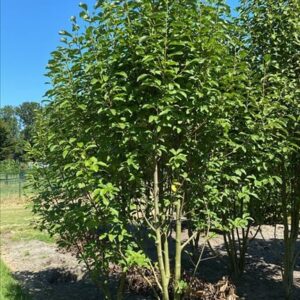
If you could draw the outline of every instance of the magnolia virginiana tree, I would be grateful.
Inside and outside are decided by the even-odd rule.
[[[40,226],[58,237],[59,244],[77,253],[79,259],[84,261],[96,283],[100,285],[106,299],[121,299],[126,272],[134,265],[152,288],[157,298],[167,299],[180,299],[187,285],[182,279],[184,249],[190,244],[198,246],[200,233],[205,235],[204,244],[215,229],[222,230],[233,273],[239,275],[243,272],[251,222],[261,222],[264,217],[259,212],[259,207],[268,203],[266,190],[271,189],[274,196],[280,199],[280,207],[285,223],[285,243],[284,276],[289,300],[293,266],[296,258],[295,247],[299,224],[299,110],[299,24],[296,17],[299,10],[297,2],[248,1],[242,2],[240,22],[231,22],[228,7],[220,1],[174,0],[112,1],[98,1],[92,13],[86,5],[81,3],[80,23],[72,16],[72,32],[61,31],[63,44],[54,51],[48,65],[48,73],[52,86],[47,95],[50,101],[43,109],[36,123],[35,143],[30,151],[37,163],[33,175],[33,186],[37,192],[34,198],[34,211],[40,215]],[[109,277],[112,263],[121,269],[119,289],[116,294],[111,292]],[[187,224],[189,236],[183,239],[183,223]],[[144,269],[148,269],[155,282],[150,280]],[[198,269],[198,259],[194,272]]]
[[[129,266],[136,265],[150,269],[163,299],[179,299],[187,284],[181,280],[183,250],[201,231],[208,232],[213,228],[220,228],[222,219],[217,208],[223,202],[213,178],[219,170],[217,155],[226,144],[228,130],[237,124],[234,116],[238,106],[242,112],[245,104],[235,91],[237,76],[244,80],[242,73],[247,69],[239,51],[233,51],[238,40],[232,35],[235,25],[228,20],[228,7],[218,1],[207,4],[199,1],[146,1],[99,1],[94,12],[90,13],[86,5],[81,3],[82,11],[80,15],[85,22],[85,28],[81,29],[73,16],[72,32],[61,31],[63,45],[53,52],[48,67],[52,87],[47,94],[51,101],[44,109],[36,125],[35,144],[31,151],[38,163],[33,178],[33,185],[37,192],[34,202],[34,211],[41,215],[41,227],[58,236],[61,246],[75,248],[80,259],[85,261],[95,280],[101,285],[107,299],[114,297],[109,290],[109,263],[121,266],[125,274]],[[248,213],[232,217],[229,231],[247,224]],[[190,235],[185,241],[182,236],[182,221],[190,220]],[[154,257],[148,251],[149,246],[143,241],[149,236],[156,253]],[[123,283],[121,279],[118,296],[121,300]],[[245,86],[242,82],[237,89],[244,90]],[[251,192],[244,189],[244,194]]]
[[[245,37],[245,44],[248,49],[253,71],[253,85],[257,87],[252,93],[257,99],[258,106],[261,112],[260,120],[263,139],[260,143],[264,150],[264,162],[269,174],[276,179],[273,190],[274,203],[270,203],[266,193],[264,203],[280,209],[284,225],[284,244],[285,248],[283,260],[283,278],[285,286],[286,299],[292,299],[293,273],[296,260],[299,256],[296,250],[296,243],[299,233],[300,203],[300,93],[300,4],[298,0],[284,1],[258,0],[260,1],[242,1],[240,22],[244,28],[248,28],[248,33]]]

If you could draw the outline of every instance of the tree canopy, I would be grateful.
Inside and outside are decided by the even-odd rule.
[[[47,93],[50,102],[40,113],[35,125],[34,143],[30,153],[37,163],[32,182],[37,193],[34,198],[34,211],[41,216],[40,227],[59,237],[59,244],[69,249],[75,247],[78,257],[86,263],[94,279],[104,290],[107,299],[115,299],[109,290],[109,269],[111,263],[120,266],[124,275],[132,267],[149,270],[155,280],[154,294],[165,299],[180,299],[188,287],[182,276],[182,261],[187,246],[198,246],[200,234],[206,243],[214,232],[222,232],[232,273],[239,276],[243,273],[251,225],[276,219],[274,211],[280,210],[280,219],[284,220],[286,249],[284,270],[287,300],[291,297],[292,271],[295,261],[295,244],[299,230],[299,115],[299,5],[297,1],[241,1],[240,16],[233,18],[227,5],[220,1],[98,1],[92,13],[84,3],[80,15],[86,26],[81,28],[75,17],[71,18],[72,32],[61,31],[62,43],[52,54],[47,67],[52,86]],[[189,236],[185,241],[182,236],[186,225]],[[156,250],[154,257],[149,253],[149,246]],[[200,259],[194,263],[196,275]],[[288,222],[291,215],[293,221],[290,229]],[[121,292],[116,296],[121,300]]]
[[[11,159],[20,160],[24,160],[25,146],[26,142],[31,144],[32,140],[32,134],[34,126],[36,112],[41,109],[40,104],[35,102],[25,102],[18,106],[19,107],[15,107],[8,105],[1,108],[0,109],[0,160]]]

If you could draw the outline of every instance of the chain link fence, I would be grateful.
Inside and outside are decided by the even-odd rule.
[[[25,196],[26,177],[26,173],[24,171],[14,172],[1,172],[0,170],[0,199],[2,202],[5,201],[12,201],[16,200],[21,201]]]

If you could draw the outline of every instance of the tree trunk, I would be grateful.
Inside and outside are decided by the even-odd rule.
[[[293,278],[295,263],[297,258],[296,245],[297,240],[299,232],[300,218],[300,165],[299,163],[295,165],[294,174],[295,178],[291,185],[292,189],[291,193],[287,193],[287,180],[285,171],[283,163],[282,174],[282,189],[281,191],[282,209],[284,224],[284,246],[285,244],[283,263],[283,280],[285,292],[285,300],[292,300],[293,296],[293,284],[294,276]],[[291,204],[291,210],[288,209],[288,200]],[[289,216],[290,218],[290,226],[289,223]]]
[[[180,300],[181,296],[181,292],[179,288],[179,283],[181,279],[181,251],[182,253],[181,244],[181,229],[182,231],[181,224],[181,202],[178,198],[178,202],[176,204],[176,242],[175,263],[175,276],[174,280],[175,292],[174,299],[176,300]]]
[[[284,262],[283,264],[284,268],[283,274],[283,278],[285,293],[285,299],[288,300],[292,300],[293,281],[294,261],[295,250],[293,241],[289,238],[285,243]]]
[[[117,300],[123,300],[124,289],[125,285],[126,277],[126,272],[122,272],[120,278],[119,285],[117,293]]]

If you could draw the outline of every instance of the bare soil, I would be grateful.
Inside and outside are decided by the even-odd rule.
[[[281,265],[284,247],[283,246],[283,225],[276,225],[276,232],[274,226],[264,225],[256,236],[249,244],[248,253],[246,257],[246,265],[245,272],[242,277],[236,280],[237,292],[241,299],[250,300],[284,300],[284,295],[282,280],[282,269]],[[216,237],[211,243],[214,249],[220,251],[222,256],[215,259],[205,260],[201,263],[200,270],[200,275],[210,281],[214,281],[221,276],[229,273],[227,266],[227,259],[222,239],[221,237]],[[298,256],[294,273],[294,300],[300,299],[300,256]],[[298,239],[297,246],[297,251],[300,251],[300,239]],[[257,227],[251,230],[252,235],[255,235]]]
[[[32,296],[33,300],[87,300],[102,299],[103,297],[90,280],[83,264],[78,263],[75,257],[68,253],[60,253],[55,245],[34,240],[28,241],[13,241],[8,233],[2,236],[1,251],[1,257],[9,268],[12,270],[13,274],[23,287]],[[235,281],[237,288],[237,293],[241,299],[250,300],[275,300],[284,299],[281,278],[281,260],[283,252],[283,244],[282,239],[283,229],[280,225],[276,227],[276,240],[274,236],[274,227],[265,225],[255,239],[250,243],[247,258],[247,262],[246,271],[242,278]],[[210,241],[214,249],[221,255],[215,258],[210,250],[205,251],[199,270],[199,276],[207,281],[216,282],[224,276],[229,275],[229,271],[227,267],[226,258],[223,242],[221,237],[216,237]],[[300,258],[298,258],[294,274],[295,276],[295,284],[294,299],[300,299]],[[151,299],[151,297],[132,295],[128,293],[125,299]],[[300,240],[297,245],[297,249],[300,250]],[[255,233],[255,227],[251,232]]]

